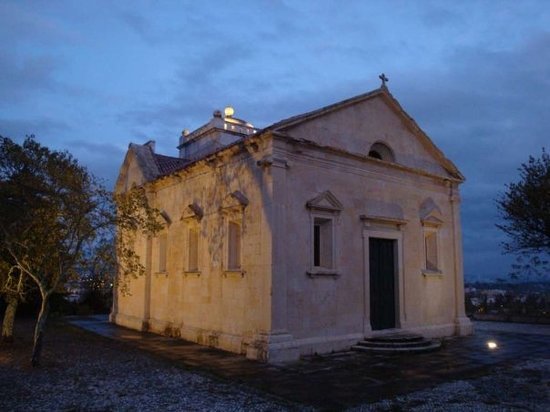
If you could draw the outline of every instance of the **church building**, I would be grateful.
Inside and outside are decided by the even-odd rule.
[[[464,311],[463,268],[459,186],[465,179],[393,97],[383,81],[381,88],[259,129],[236,117],[232,108],[214,112],[210,121],[194,131],[181,133],[177,158],[156,153],[154,143],[130,144],[114,190],[121,194],[135,184],[145,187],[151,205],[162,211],[165,227],[154,237],[137,237],[135,246],[147,273],[130,281],[128,294],[116,292],[111,321],[130,328],[165,334],[270,362],[296,360],[301,355],[346,350],[364,338],[402,331],[433,337],[472,334],[472,326]]]

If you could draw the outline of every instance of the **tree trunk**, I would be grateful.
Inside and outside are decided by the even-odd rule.
[[[48,293],[47,295],[43,295],[42,300],[41,307],[35,328],[34,338],[34,342],[32,354],[31,363],[33,367],[39,366],[43,342],[43,338],[45,330],[46,322],[48,316],[49,308],[49,299],[50,295]]]
[[[11,296],[6,297],[7,306],[5,310],[2,326],[2,334],[1,336],[2,342],[13,342],[13,333],[14,321],[17,308],[19,303],[17,297]]]

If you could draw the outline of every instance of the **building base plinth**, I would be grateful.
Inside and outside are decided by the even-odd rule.
[[[289,362],[298,360],[300,356],[300,351],[294,340],[292,335],[285,333],[280,333],[276,334],[258,334],[255,338],[248,346],[246,350],[246,358],[271,363]]]
[[[465,336],[473,334],[474,330],[473,324],[469,318],[465,316],[461,317],[458,317],[455,321],[456,335],[461,336]]]

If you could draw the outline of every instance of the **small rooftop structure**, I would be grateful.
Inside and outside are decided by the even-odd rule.
[[[213,111],[213,116],[209,122],[192,132],[184,130],[181,136],[178,148],[180,158],[190,161],[195,160],[241,139],[257,132],[252,124],[244,120],[234,117],[235,109],[228,105],[223,111],[217,110]]]

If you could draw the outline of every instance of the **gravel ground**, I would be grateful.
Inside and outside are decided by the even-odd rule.
[[[114,341],[107,340],[61,324],[52,324],[47,332],[41,368],[32,369],[29,365],[32,325],[31,321],[18,321],[15,344],[0,346],[0,411],[106,411],[113,410],[234,411],[241,410],[260,411],[303,410],[307,408],[256,391],[246,386],[170,365],[167,361]],[[505,410],[550,411],[550,359],[540,359],[521,363],[513,366],[496,368],[491,375],[476,379],[452,382],[392,399],[357,407],[352,411],[501,411]]]
[[[351,409],[352,412],[365,411],[526,411],[550,411],[550,359],[539,359],[521,363],[508,368],[500,367],[495,369],[491,375],[480,378],[465,381],[461,380],[443,384],[431,389],[414,392],[407,395]]]
[[[16,333],[17,343],[9,346],[0,346],[0,411],[123,411],[127,410],[168,411],[235,411],[240,410],[263,411],[291,410],[292,405],[236,384],[228,383],[172,366],[167,362],[137,350],[61,325],[50,326],[47,332],[41,367],[33,370],[29,365],[32,324],[28,322],[18,322]]]

